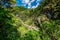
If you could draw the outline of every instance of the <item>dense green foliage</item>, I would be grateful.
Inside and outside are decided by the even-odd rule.
[[[0,2],[2,1],[7,3],[10,4],[5,6],[7,7],[4,7],[5,3],[4,6],[1,2],[0,5],[0,40],[60,40],[60,0],[42,0],[42,1],[38,7],[36,8],[27,9],[21,6],[12,6],[12,7],[10,6],[15,4],[15,0],[7,0],[9,1],[5,0],[6,1],[2,0]]]

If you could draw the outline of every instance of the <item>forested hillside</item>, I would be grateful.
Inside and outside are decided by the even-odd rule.
[[[16,2],[15,0],[0,0],[0,40],[60,40],[60,0],[42,0],[38,6],[39,7],[33,8],[25,8],[21,6],[13,6],[17,3]]]

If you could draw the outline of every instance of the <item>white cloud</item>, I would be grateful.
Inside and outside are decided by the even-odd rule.
[[[25,3],[27,4],[31,1],[29,0],[22,0],[22,3]]]
[[[32,6],[32,8],[34,8],[38,7],[39,3],[38,2],[36,6]]]
[[[36,6],[32,6],[31,3],[32,3],[36,0],[22,0],[22,2],[24,5],[23,6],[29,5],[28,6],[28,8],[35,8],[40,4],[37,2],[41,1],[39,0],[36,1],[37,5]]]
[[[32,8],[36,8],[36,6],[32,6]]]
[[[32,8],[30,7],[28,6],[28,8]]]
[[[31,8],[32,4],[31,6],[31,3],[28,3],[28,8]]]
[[[40,2],[42,0],[38,0],[35,2]]]
[[[37,3],[36,7],[40,4],[38,3]]]
[[[35,1],[36,0],[31,0],[31,3]]]

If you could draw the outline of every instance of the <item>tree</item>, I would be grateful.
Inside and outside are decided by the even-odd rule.
[[[18,35],[17,30],[14,25],[11,25],[14,23],[12,19],[13,18],[14,18],[12,14],[12,11],[10,11],[14,8],[10,6],[13,4],[14,4],[14,0],[0,0],[0,40],[17,40],[17,35],[18,37],[17,33]],[[11,10],[11,8],[12,8],[12,9]]]
[[[37,13],[36,14],[40,14],[37,18],[33,19],[37,21],[34,21],[36,26],[40,28],[40,33],[41,34],[40,37],[42,40],[45,40],[46,37],[46,40],[58,40],[59,39],[59,35],[56,34],[59,34],[58,31],[54,31],[59,29],[59,26],[60,26],[59,22],[60,22],[60,16],[59,15],[60,15],[60,0],[42,0],[41,4],[35,9]],[[41,21],[41,23],[39,23],[39,21],[37,20],[38,19],[38,17],[41,18],[40,21]],[[47,19],[43,21],[41,21],[44,18],[45,19],[47,17]],[[41,15],[43,18],[41,18]],[[44,14],[45,16],[43,16]],[[38,26],[37,24],[39,24]],[[56,25],[59,25],[59,26]],[[47,16],[45,17],[45,16]],[[38,12],[39,11],[39,12]],[[40,17],[39,16],[40,16]],[[58,22],[59,21],[59,22]],[[60,31],[60,30],[59,31]],[[46,36],[47,36],[47,37]],[[49,39],[48,39],[49,38]]]
[[[49,19],[60,19],[59,14],[60,16],[60,9],[59,11],[60,7],[60,0],[42,0],[42,2],[37,8],[37,10],[40,10],[41,15],[42,14],[46,14]],[[39,8],[40,9],[38,9],[38,8]]]

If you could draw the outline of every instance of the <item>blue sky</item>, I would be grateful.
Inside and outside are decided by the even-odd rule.
[[[19,6],[24,6],[26,8],[36,8],[39,4],[40,1],[41,3],[41,0],[16,0],[16,5]]]

